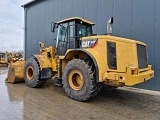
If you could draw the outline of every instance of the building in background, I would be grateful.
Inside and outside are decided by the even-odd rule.
[[[160,6],[160,0],[32,0],[32,1],[23,5],[24,9],[25,17],[25,41],[24,39],[25,45],[25,58],[29,58],[33,54],[39,53],[39,41],[43,41],[47,46],[55,44],[54,38],[56,38],[55,34],[51,33],[51,22],[56,22],[63,19],[70,17],[78,16],[89,20],[95,23],[96,25],[94,28],[94,33],[99,34],[105,34],[107,29],[107,22],[110,17],[114,16],[113,35],[121,37],[129,38],[138,40],[144,42],[148,45],[149,63],[153,65],[153,69],[155,70],[155,77],[151,80],[144,83],[136,86],[142,88],[147,89],[156,90],[160,91],[160,32],[160,15],[159,13],[160,9],[159,4]]]

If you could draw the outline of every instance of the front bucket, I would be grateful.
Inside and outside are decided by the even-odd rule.
[[[9,71],[8,69],[8,74],[6,80],[6,82],[10,83],[14,83],[23,82],[24,80],[24,73],[23,75],[25,61],[17,61],[15,62],[10,64]]]

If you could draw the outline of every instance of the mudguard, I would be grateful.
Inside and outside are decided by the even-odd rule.
[[[40,68],[41,70],[45,68],[52,68],[52,64],[50,59],[45,55],[33,55],[37,60],[39,62]]]
[[[107,70],[107,66],[106,66],[104,61],[103,60],[101,55],[96,51],[92,49],[84,49],[86,50],[80,49],[76,49],[78,50],[72,50],[67,52],[64,58],[65,59],[70,59],[74,57],[73,55],[74,55],[79,52],[83,52],[89,56],[90,56],[90,57],[93,61],[96,68],[97,78],[97,82],[103,82],[103,75]]]

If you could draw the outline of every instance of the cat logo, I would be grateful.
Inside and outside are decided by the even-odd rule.
[[[91,41],[82,41],[82,48],[89,48],[90,44]]]
[[[98,40],[97,39],[93,39],[91,40],[82,40],[82,48],[92,48],[97,44]]]

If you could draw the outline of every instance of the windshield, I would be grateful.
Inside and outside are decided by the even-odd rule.
[[[93,27],[80,24],[77,24],[77,36],[80,37],[86,37],[91,35],[92,33],[92,28]]]

